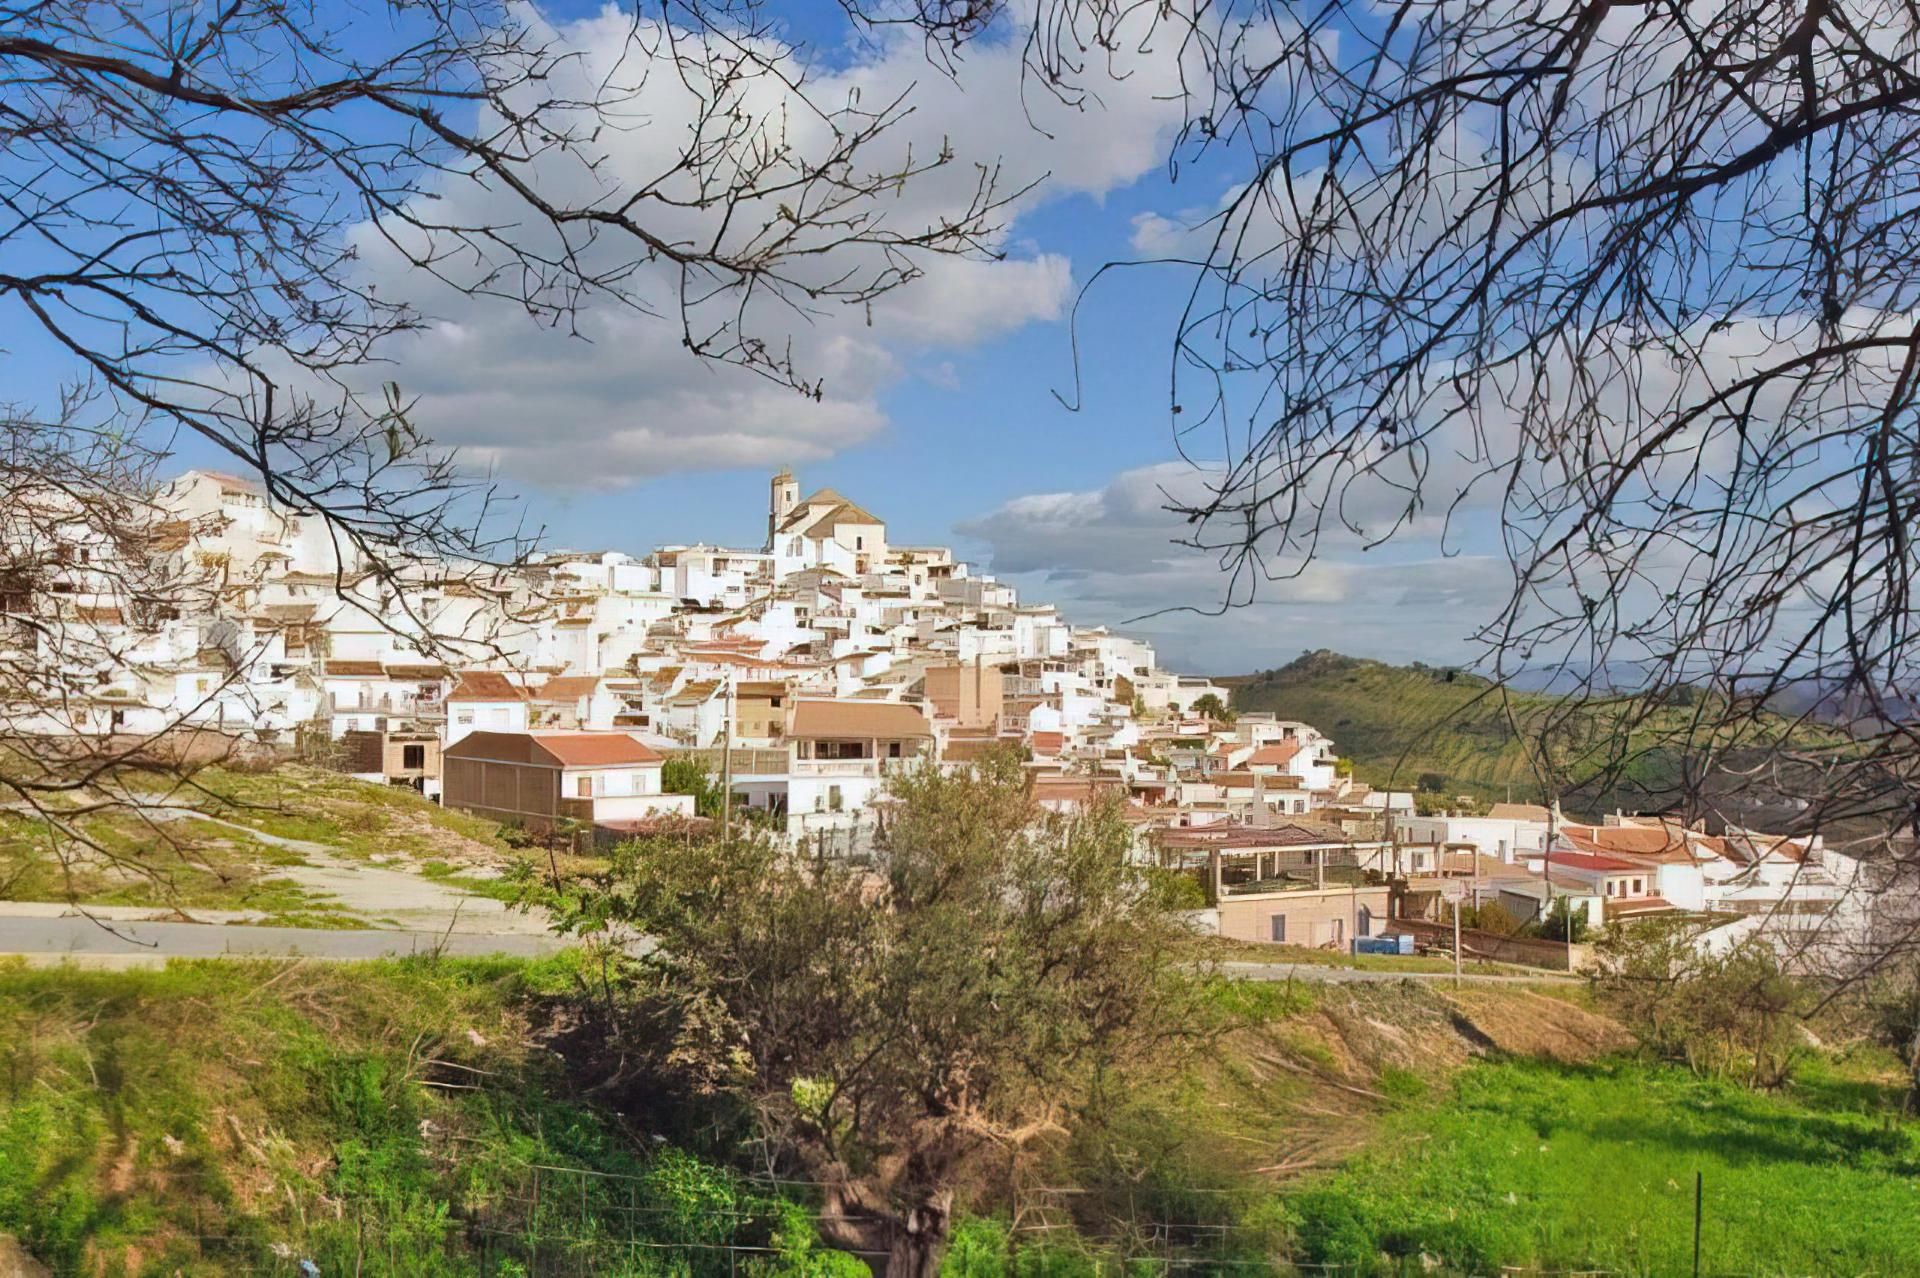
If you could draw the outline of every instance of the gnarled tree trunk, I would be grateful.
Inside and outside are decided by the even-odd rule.
[[[953,1190],[945,1186],[919,1189],[905,1212],[895,1210],[869,1189],[858,1184],[840,1183],[827,1186],[820,1234],[833,1247],[855,1253],[873,1269],[875,1278],[936,1278],[950,1237]]]
[[[927,1190],[898,1222],[894,1232],[884,1272],[878,1278],[936,1278],[950,1235],[953,1193],[949,1188]]]

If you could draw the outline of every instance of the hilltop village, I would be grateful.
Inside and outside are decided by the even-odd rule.
[[[380,573],[341,553],[327,527],[281,511],[254,482],[213,471],[190,471],[158,493],[133,566],[126,546],[78,538],[37,573],[8,582],[0,610],[38,682],[10,709],[14,725],[40,734],[136,741],[182,731],[269,752],[301,754],[542,836],[617,840],[665,822],[697,820],[694,796],[666,783],[669,760],[688,758],[732,795],[732,809],[819,855],[860,855],[884,823],[888,773],[924,761],[959,765],[1000,748],[1021,754],[1039,805],[1060,812],[1109,793],[1122,801],[1141,859],[1190,873],[1203,886],[1207,925],[1229,938],[1346,949],[1394,926],[1436,923],[1461,903],[1522,928],[1557,920],[1562,943],[1614,920],[1679,913],[1701,918],[1700,945],[1724,948],[1761,929],[1783,940],[1864,928],[1855,864],[1811,841],[1615,814],[1584,821],[1528,803],[1419,814],[1410,794],[1369,789],[1318,727],[1270,714],[1232,714],[1226,687],[1163,669],[1147,642],[1070,621],[937,547],[893,543],[884,518],[831,488],[809,492],[785,469],[770,479],[765,539],[755,550],[694,543],[647,553],[553,551],[507,570],[430,562]],[[166,606],[146,606],[128,581],[155,576],[175,584]],[[1540,959],[1515,938],[1509,958]]]

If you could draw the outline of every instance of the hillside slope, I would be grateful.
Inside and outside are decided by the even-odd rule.
[[[1561,766],[1574,782],[1568,798],[1586,806],[1651,806],[1671,784],[1676,760],[1660,741],[1660,721],[1634,733],[1628,752],[1618,751],[1602,712],[1568,713],[1568,704],[1552,694],[1500,691],[1486,679],[1461,671],[1417,665],[1404,667],[1322,651],[1307,654],[1279,669],[1225,679],[1236,711],[1270,711],[1310,723],[1332,737],[1341,754],[1354,762],[1356,778],[1377,788],[1416,789],[1424,773],[1439,778],[1444,795],[1469,794],[1485,800],[1539,801],[1544,795],[1530,755],[1543,724],[1560,720]]]

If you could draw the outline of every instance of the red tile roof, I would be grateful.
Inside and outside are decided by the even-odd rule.
[[[1648,872],[1645,866],[1613,857],[1588,853],[1555,851],[1546,858],[1552,865],[1602,873]]]
[[[1248,767],[1263,765],[1283,766],[1290,762],[1299,752],[1301,746],[1298,740],[1284,740],[1271,743],[1256,750],[1247,761]]]
[[[447,701],[510,701],[527,699],[525,691],[507,679],[504,674],[492,671],[468,671],[461,674],[457,685],[448,697]]]
[[[532,699],[541,702],[573,702],[582,697],[592,696],[600,681],[599,676],[586,676],[577,675],[553,677],[532,693]]]
[[[569,733],[543,732],[530,734],[536,745],[565,767],[649,764],[663,762],[664,755],[622,732],[575,732]]]

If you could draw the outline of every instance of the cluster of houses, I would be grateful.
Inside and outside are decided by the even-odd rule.
[[[956,764],[1007,748],[1024,757],[1038,803],[1059,810],[1108,794],[1122,801],[1141,856],[1200,878],[1220,933],[1245,940],[1337,947],[1443,911],[1440,902],[1496,902],[1519,924],[1570,911],[1591,923],[1676,912],[1713,920],[1715,945],[1760,928],[1790,931],[1844,920],[1856,896],[1852,863],[1809,842],[1618,815],[1592,825],[1531,804],[1496,804],[1484,815],[1417,815],[1410,795],[1369,790],[1316,727],[1267,714],[1221,715],[1226,688],[1161,669],[1149,644],[1099,628],[1078,627],[937,547],[893,544],[883,519],[829,488],[807,494],[785,469],[771,479],[764,544],[751,550],[701,544],[662,547],[649,554],[560,552],[499,571],[424,564],[398,577],[345,562],[326,528],[279,510],[255,482],[218,472],[191,471],[159,492],[139,574],[125,572],[125,546],[65,546],[36,573],[0,583],[0,639],[39,664],[31,695],[11,688],[10,722],[46,733],[138,738],[188,727],[271,748],[323,753],[339,768],[543,834],[563,830],[615,837],[694,813],[694,795],[668,792],[662,773],[673,756],[696,758],[744,810],[820,853],[858,853],[884,822],[888,773],[927,760]],[[204,606],[144,606],[123,583],[150,575],[203,590]]]

